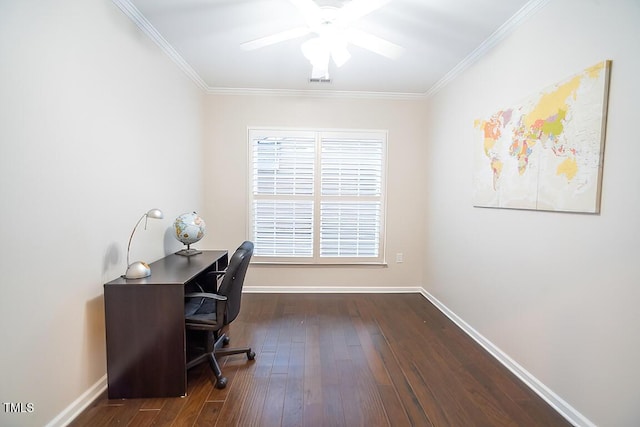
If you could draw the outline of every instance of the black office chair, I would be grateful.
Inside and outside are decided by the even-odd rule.
[[[217,379],[216,387],[222,389],[227,385],[227,379],[222,374],[216,356],[246,353],[248,360],[254,360],[255,354],[250,347],[228,349],[223,347],[229,344],[229,337],[222,331],[224,327],[234,321],[240,311],[243,283],[253,252],[254,244],[246,240],[233,254],[225,271],[213,271],[208,273],[210,280],[215,283],[222,276],[220,285],[215,293],[209,292],[202,292],[205,288],[201,285],[195,284],[200,292],[193,292],[185,294],[185,324],[187,331],[201,331],[196,333],[203,334],[204,346],[204,353],[198,355],[186,364],[188,369],[208,360]]]

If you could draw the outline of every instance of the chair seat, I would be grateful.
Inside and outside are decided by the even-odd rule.
[[[215,300],[207,298],[196,297],[192,298],[187,298],[184,307],[185,321],[188,323],[199,323],[213,326],[217,325],[217,321],[216,304]]]

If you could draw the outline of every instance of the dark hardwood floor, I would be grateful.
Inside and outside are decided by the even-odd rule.
[[[250,363],[244,354],[221,359],[222,368],[229,381],[225,390],[218,390],[213,385],[215,378],[206,363],[188,372],[188,397],[145,399],[109,400],[105,393],[73,421],[72,426],[345,426],[567,426],[571,425],[472,340],[420,294],[244,294],[240,316],[230,327],[231,346],[251,345],[258,356]]]

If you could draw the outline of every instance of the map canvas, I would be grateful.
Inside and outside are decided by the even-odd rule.
[[[496,112],[488,118],[475,120],[477,137],[474,141],[474,187],[473,200],[474,206],[573,212],[598,213],[600,208],[600,196],[610,61],[602,61],[563,81],[553,85],[526,99],[518,105]]]

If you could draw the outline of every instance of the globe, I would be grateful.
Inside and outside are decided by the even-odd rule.
[[[176,239],[188,247],[176,253],[178,254],[188,256],[197,254],[202,252],[190,248],[190,245],[199,241],[204,237],[206,226],[205,221],[195,212],[181,214],[174,220],[175,235]]]

